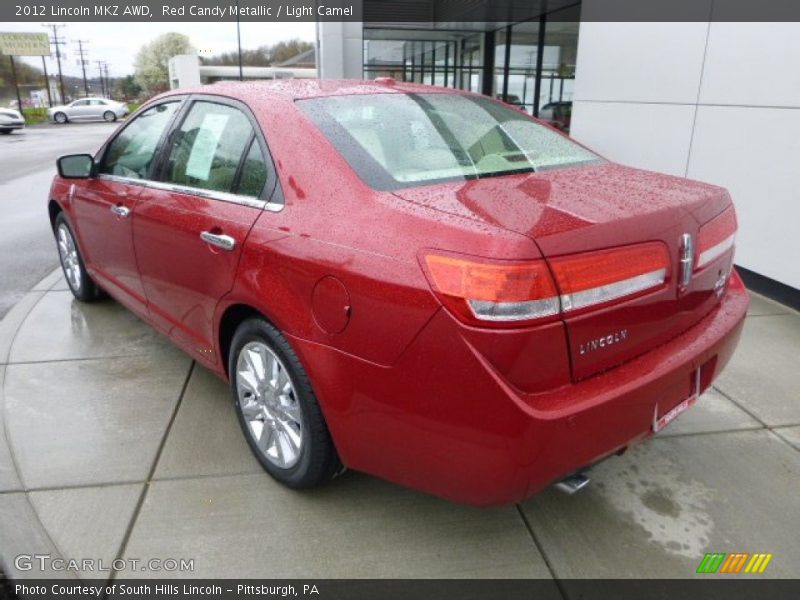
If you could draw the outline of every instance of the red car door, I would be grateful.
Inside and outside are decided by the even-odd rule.
[[[71,201],[77,231],[87,266],[102,286],[107,288],[127,306],[138,313],[146,314],[145,294],[137,269],[133,246],[132,218],[139,197],[151,174],[160,141],[180,103],[176,98],[148,109],[127,124],[105,147],[99,160],[97,176],[76,184]]]
[[[266,205],[267,150],[254,120],[245,107],[232,101],[204,97],[193,102],[172,134],[161,166],[159,183],[149,186],[139,198],[134,221],[134,240],[137,261],[152,322],[198,359],[214,365],[213,315],[217,303],[232,287],[241,249],[253,224]]]

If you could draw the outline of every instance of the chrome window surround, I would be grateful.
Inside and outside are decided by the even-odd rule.
[[[184,194],[261,209],[271,212],[280,212],[284,207],[284,203],[270,202],[258,198],[225,192],[214,191],[168,183],[106,174],[98,174],[98,179],[172,192]]]

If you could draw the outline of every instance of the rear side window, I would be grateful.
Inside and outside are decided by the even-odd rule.
[[[253,140],[249,151],[243,163],[241,177],[238,187],[236,191],[238,194],[255,197],[260,196],[267,180],[268,171],[263,154],[256,140]]]
[[[180,103],[179,100],[160,104],[144,111],[122,130],[118,136],[111,142],[106,151],[100,169],[101,173],[128,178],[143,179],[148,178],[159,140]]]
[[[193,105],[178,131],[173,136],[172,143],[165,169],[164,181],[179,185],[220,192],[233,192],[243,154],[250,146],[254,132],[249,120],[243,112],[231,106],[198,100]]]

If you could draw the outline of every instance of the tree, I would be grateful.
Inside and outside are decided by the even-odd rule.
[[[126,102],[139,96],[142,91],[142,87],[138,83],[133,75],[127,75],[127,76],[119,80],[118,85],[119,94],[123,96]]]
[[[192,53],[195,51],[188,37],[180,33],[170,32],[160,36],[140,49],[134,62],[135,70],[135,81],[149,94],[155,94],[167,90],[169,85],[168,60],[176,55]]]
[[[265,45],[253,50],[242,50],[242,66],[265,66],[282,62],[314,47],[313,43],[297,39],[282,41],[272,45]],[[238,65],[238,53],[234,51],[210,57],[201,58],[204,65],[226,65],[231,66]]]
[[[313,44],[309,42],[297,39],[293,39],[288,41],[282,41],[270,47],[269,51],[270,57],[270,63],[281,63],[301,53],[313,48]]]

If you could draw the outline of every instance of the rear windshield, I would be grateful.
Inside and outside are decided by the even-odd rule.
[[[446,181],[473,179],[591,164],[602,161],[599,157],[561,135],[539,124],[523,113],[486,98],[453,94],[434,93],[430,94],[383,94],[338,96],[301,100],[296,103],[314,122],[366,183],[375,189],[388,190]]]

